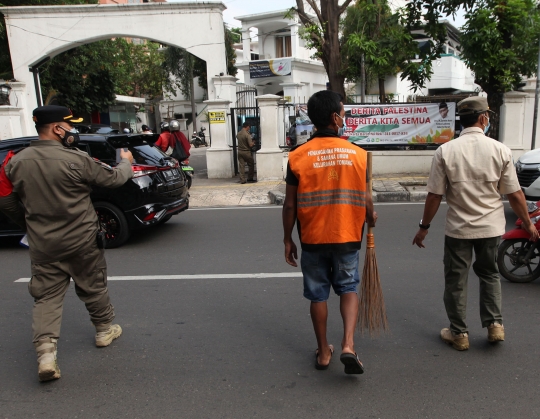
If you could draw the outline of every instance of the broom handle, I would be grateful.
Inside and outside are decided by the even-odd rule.
[[[367,189],[371,194],[372,192],[372,186],[373,182],[372,175],[372,152],[368,151],[367,154],[367,172],[369,180],[368,182]],[[373,228],[368,226],[368,234],[372,234],[372,232]]]

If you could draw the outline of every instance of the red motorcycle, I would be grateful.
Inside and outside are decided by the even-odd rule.
[[[502,237],[503,240],[499,246],[497,263],[502,276],[512,282],[521,283],[531,282],[540,277],[540,240],[533,242],[529,241],[530,236],[528,232],[522,228],[522,220],[518,218],[515,224],[517,227],[505,233]],[[528,205],[529,217],[537,229],[540,230],[540,201],[535,203],[531,202]]]

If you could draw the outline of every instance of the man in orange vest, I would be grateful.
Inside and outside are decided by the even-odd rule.
[[[292,232],[296,220],[302,249],[301,265],[304,281],[304,296],[311,301],[310,311],[318,346],[315,355],[315,369],[326,370],[330,363],[334,348],[327,341],[326,333],[328,312],[327,303],[331,286],[340,298],[340,307],[344,328],[340,360],[345,366],[345,374],[361,374],[365,370],[355,351],[353,341],[358,312],[357,288],[359,281],[357,268],[364,223],[374,227],[378,217],[373,208],[371,192],[367,190],[367,152],[339,137],[338,133],[345,128],[345,113],[341,96],[333,91],[319,91],[308,100],[308,114],[317,131],[310,140],[289,153],[286,182],[286,196],[283,209],[285,256],[287,263],[296,267],[297,248],[292,238]]]

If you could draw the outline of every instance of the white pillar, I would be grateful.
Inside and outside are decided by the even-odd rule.
[[[22,108],[13,106],[8,106],[4,105],[0,107],[0,141],[3,140],[20,137],[23,136],[21,117]]]
[[[504,103],[501,107],[500,122],[500,129],[499,134],[500,142],[503,143],[512,149],[522,149],[526,148],[530,149],[530,138],[524,138],[525,101],[527,94],[522,92],[512,91],[514,92],[509,92],[504,95]]]
[[[37,101],[35,94],[35,90],[33,82],[32,73],[28,72],[30,76],[30,84],[22,82],[10,82],[9,85],[11,87],[10,96],[10,105],[17,108],[20,108],[20,122],[22,135],[36,135],[35,126],[32,119],[32,112],[37,106]]]
[[[280,83],[280,84],[283,88],[284,97],[289,96],[291,97],[291,103],[304,103],[303,98],[301,101],[300,99],[301,97],[302,87],[306,84],[302,83]]]
[[[222,76],[220,77],[212,77],[212,81],[215,87],[216,91],[216,100],[226,101],[230,101],[233,105],[236,104],[236,84],[238,80],[235,76]]]
[[[208,178],[232,178],[234,173],[233,168],[233,157],[232,149],[229,145],[229,140],[231,135],[229,113],[231,101],[226,100],[208,100],[204,102],[208,105],[207,112],[223,112],[225,119],[225,123],[210,123],[210,133],[212,146],[207,150],[206,155],[207,162]]]
[[[280,140],[280,135],[285,135],[280,128],[283,128],[283,120],[280,121],[278,103],[281,98],[280,96],[268,94],[269,95],[257,96],[259,107],[261,144],[261,148],[257,153],[257,180],[279,180],[283,179],[283,151],[279,148]]]
[[[299,45],[299,35],[298,30],[299,32],[300,24],[296,22],[295,23],[289,24],[291,32],[291,49],[292,57],[299,58],[304,58],[298,56],[300,46]]]
[[[249,28],[247,29],[243,29],[242,32],[243,54],[243,62],[249,62],[251,59],[251,45],[250,32]]]

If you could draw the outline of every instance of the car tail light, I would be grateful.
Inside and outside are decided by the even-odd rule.
[[[132,165],[133,177],[135,178],[147,175],[154,173],[157,173],[159,169],[155,166],[143,165]]]
[[[144,217],[143,220],[144,221],[149,221],[155,217],[156,213],[157,212],[151,212],[151,213]]]

